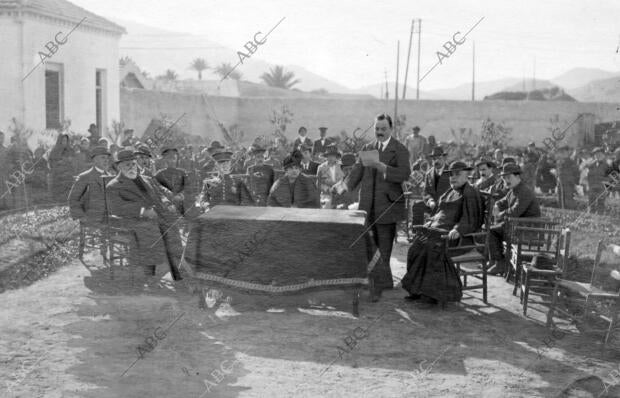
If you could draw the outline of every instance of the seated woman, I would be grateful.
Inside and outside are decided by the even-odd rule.
[[[446,253],[444,239],[440,237],[447,234],[450,240],[455,244],[459,238],[478,230],[482,224],[483,220],[482,200],[477,190],[468,183],[468,174],[472,168],[459,161],[451,163],[449,170],[444,171],[450,173],[450,188],[440,198],[430,220],[423,226],[414,227],[414,235],[412,244],[408,251],[407,266],[407,272],[402,281],[402,286],[410,295],[408,299],[414,300],[422,298],[431,303],[454,301],[460,301],[462,294],[462,288],[459,276],[454,265],[449,259]]]
[[[318,191],[311,178],[301,173],[299,159],[290,154],[284,159],[283,164],[285,175],[279,178],[271,187],[267,202],[267,206],[274,207],[309,208],[320,208]]]

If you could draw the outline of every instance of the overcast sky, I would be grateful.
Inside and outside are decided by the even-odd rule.
[[[268,45],[262,46],[257,57],[274,64],[296,64],[352,89],[383,81],[386,68],[389,80],[394,80],[396,63],[396,41],[401,40],[401,83],[405,65],[411,18],[422,18],[421,77],[437,62],[436,51],[458,31],[464,34],[482,17],[482,21],[467,37],[466,42],[432,71],[421,83],[420,90],[450,87],[472,81],[472,41],[476,43],[476,74],[478,82],[506,77],[532,77],[535,58],[537,79],[552,78],[574,67],[591,67],[620,72],[620,54],[616,53],[620,39],[620,0],[577,1],[543,0],[481,1],[432,0],[374,1],[355,0],[351,1],[319,0],[306,1],[178,0],[167,2],[147,0],[71,0],[76,4],[105,17],[120,18],[173,31],[197,34],[234,49],[239,49],[258,31],[266,32],[285,16],[284,22],[270,35]],[[417,39],[412,52],[408,85],[415,86]]]

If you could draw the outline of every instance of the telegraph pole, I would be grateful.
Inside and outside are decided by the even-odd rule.
[[[395,93],[395,104],[394,119],[394,123],[398,123],[397,113],[398,111],[398,94],[399,72],[399,59],[400,45],[400,41],[397,41],[397,47],[396,68],[396,72]]]
[[[410,56],[411,51],[412,41],[414,30],[414,24],[415,20],[413,19],[412,18],[411,25],[408,52],[405,72],[404,83],[402,99],[404,100],[406,97],[407,83],[408,79],[408,75]]]
[[[473,49],[472,68],[472,101],[475,101],[475,40],[473,43]]]
[[[418,44],[417,65],[417,75],[416,96],[416,100],[419,100],[419,94],[420,74],[420,59],[421,39],[421,19],[418,19]]]

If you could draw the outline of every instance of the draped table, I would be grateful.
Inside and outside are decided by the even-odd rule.
[[[364,230],[366,212],[361,211],[238,206],[216,206],[208,212],[198,217],[191,223],[183,263],[193,282],[229,287],[251,293],[274,294],[291,294],[312,289],[354,288],[353,313],[358,315],[359,289],[368,284],[367,275],[378,259],[377,252]],[[201,293],[201,303],[204,298]]]

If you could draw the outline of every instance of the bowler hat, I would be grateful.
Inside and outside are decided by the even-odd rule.
[[[411,129],[413,130],[411,131],[418,132],[420,131],[420,127],[419,126],[415,126]]]
[[[144,145],[140,145],[134,153],[134,154],[138,155],[142,155],[150,157],[152,157],[152,155],[148,146]]]
[[[514,163],[508,163],[503,166],[502,173],[499,175],[502,176],[512,174],[521,174],[522,172],[520,166]]]
[[[300,164],[297,158],[296,158],[291,155],[289,155],[285,157],[282,163],[283,163],[283,166],[284,170],[285,170],[294,166],[300,167]]]
[[[176,151],[178,155],[178,149],[173,146],[164,146],[161,150],[161,155],[163,156],[166,152],[171,151]]]
[[[116,155],[116,159],[115,163],[119,163],[121,162],[135,160],[136,158],[134,153],[132,150],[124,149],[119,151]]]
[[[448,155],[443,151],[443,148],[439,146],[433,148],[431,153],[430,156],[432,158],[444,156]]]
[[[473,169],[472,167],[461,161],[456,161],[452,162],[447,170],[444,170],[444,174],[445,173],[460,171],[466,170],[469,171]]]
[[[321,131],[325,131],[329,128],[325,127],[319,127],[318,129]]]
[[[102,146],[97,146],[92,149],[90,155],[91,159],[95,157],[96,156],[102,155],[106,155],[110,156],[111,155],[107,148]]]
[[[212,155],[213,159],[217,162],[220,162],[231,161],[233,153],[234,152],[226,151],[219,151],[221,152],[217,152]]]
[[[324,151],[324,156],[334,155],[340,158],[342,156],[335,145],[329,145],[328,147],[327,145],[325,152]]]
[[[341,165],[344,167],[352,166],[355,164],[356,160],[355,155],[351,153],[344,153],[346,154],[342,155],[341,161]]]
[[[215,153],[215,152],[223,150],[224,148],[219,141],[212,141],[210,147],[206,149],[208,153],[211,154]]]
[[[250,153],[254,154],[263,153],[267,150],[266,149],[257,144],[253,144],[250,149]]]
[[[490,168],[495,168],[498,166],[492,160],[486,159],[480,159],[476,165],[474,166],[478,167],[485,164]]]
[[[516,164],[516,162],[514,158],[512,157],[505,157],[502,161],[502,166],[503,166],[509,163],[513,163]]]
[[[535,142],[532,141],[528,143],[528,147],[535,147]]]

